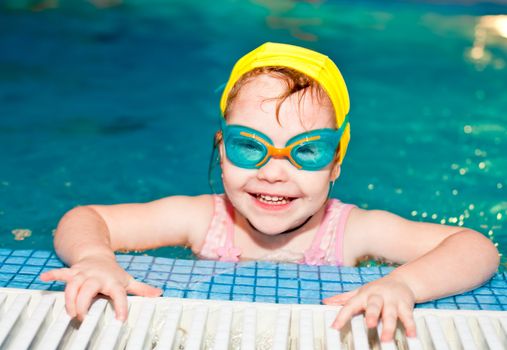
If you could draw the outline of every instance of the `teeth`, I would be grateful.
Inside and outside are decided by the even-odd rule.
[[[274,196],[265,195],[261,194],[258,194],[257,197],[260,201],[266,203],[271,204],[275,204],[280,205],[288,203],[289,201],[288,197]]]

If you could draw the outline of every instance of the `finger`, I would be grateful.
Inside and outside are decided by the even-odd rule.
[[[67,284],[65,290],[65,303],[68,315],[72,317],[76,317],[76,298],[80,288],[84,281],[84,276],[80,274],[76,274]]]
[[[346,305],[342,307],[332,325],[333,328],[340,329],[354,316],[361,312],[364,308],[364,302],[360,298],[356,298],[350,300]]]
[[[366,324],[368,328],[372,328],[377,326],[380,315],[384,302],[382,297],[378,295],[371,295],[368,299],[365,314],[365,318]]]
[[[140,282],[132,278],[129,283],[126,290],[129,293],[140,296],[151,297],[157,297],[161,295],[162,294],[162,290],[160,288],[156,288],[149,285],[145,283]]]
[[[56,280],[68,282],[74,275],[74,273],[68,268],[60,268],[62,269],[58,269],[47,271],[43,273],[39,276],[41,280],[47,282]]]
[[[93,278],[88,278],[82,285],[80,289],[76,298],[76,312],[78,319],[82,320],[87,314],[93,298],[98,294],[101,288],[101,285],[99,281]]]
[[[336,295],[322,300],[323,304],[328,305],[342,305],[344,304],[358,293],[358,289],[355,290]]]
[[[413,309],[403,304],[399,306],[399,317],[405,329],[407,337],[415,337],[416,335],[416,326],[415,321],[413,315]]]
[[[126,321],[128,314],[128,303],[126,290],[119,284],[112,287],[109,294],[111,298],[117,319],[121,321]]]
[[[381,342],[387,342],[393,340],[394,333],[396,328],[397,318],[397,310],[395,305],[386,303],[382,311],[382,333],[380,338]]]

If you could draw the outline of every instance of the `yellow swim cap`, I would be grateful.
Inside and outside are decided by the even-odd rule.
[[[274,66],[291,68],[309,76],[319,83],[328,95],[333,105],[336,115],[337,127],[339,128],[344,121],[350,107],[349,95],[343,78],[339,70],[332,60],[328,57],[315,51],[292,45],[268,42],[250,52],[237,61],[232,71],[221,97],[220,105],[222,116],[225,111],[228,96],[235,83],[246,73],[258,67]],[[339,161],[341,164],[345,156],[350,138],[350,125],[346,127],[340,142],[340,157]]]

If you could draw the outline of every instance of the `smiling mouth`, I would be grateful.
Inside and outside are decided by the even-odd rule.
[[[293,200],[297,198],[293,197],[292,197],[277,195],[271,195],[259,193],[250,193],[250,195],[254,197],[261,202],[264,203],[272,205],[283,205],[289,203]]]

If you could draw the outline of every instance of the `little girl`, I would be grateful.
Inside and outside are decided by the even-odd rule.
[[[187,245],[201,258],[228,261],[253,260],[289,261],[315,265],[353,266],[364,256],[379,257],[402,265],[386,276],[356,290],[326,299],[325,304],[343,305],[333,326],[340,329],[355,314],[364,311],[367,327],[375,327],[381,318],[383,325],[382,341],[391,340],[399,317],[410,337],[416,334],[412,311],[415,303],[463,292],[484,283],[497,269],[499,258],[496,248],[486,237],[470,229],[409,221],[388,212],[377,210],[364,210],[329,197],[329,192],[339,175],[350,137],[350,128],[348,119],[349,99],[345,83],[337,67],[328,57],[304,48],[284,44],[266,43],[240,59],[234,67],[221,99],[221,129],[216,136],[225,195],[173,196],[143,204],[95,205],[74,208],[61,219],[55,235],[55,252],[71,267],[46,272],[40,276],[44,281],[57,280],[66,281],[65,297],[68,314],[82,318],[87,311],[93,297],[100,293],[111,297],[118,319],[125,320],[127,315],[127,293],[144,296],[160,296],[160,290],[135,280],[116,263],[114,251],[147,249],[164,246]]]

